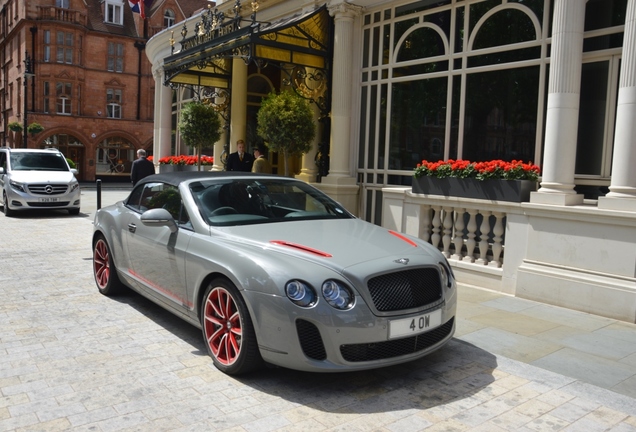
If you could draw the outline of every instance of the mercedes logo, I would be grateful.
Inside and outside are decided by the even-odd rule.
[[[44,190],[47,194],[51,194],[53,191],[53,187],[51,185],[47,185]]]
[[[407,258],[401,258],[393,261],[400,264],[408,265],[407,264],[409,263],[409,259]]]

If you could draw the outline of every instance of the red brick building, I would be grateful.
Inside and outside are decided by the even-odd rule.
[[[137,149],[142,148],[152,152],[153,145],[154,97],[155,82],[152,76],[151,66],[144,51],[146,41],[156,33],[183,20],[210,3],[205,0],[156,0],[145,11],[146,19],[142,20],[139,13],[133,13],[127,0],[0,0],[0,123],[1,145],[32,148],[57,147],[77,165],[80,179],[90,181],[100,178],[126,180]],[[32,123],[40,124],[44,130],[34,134],[27,132]]]

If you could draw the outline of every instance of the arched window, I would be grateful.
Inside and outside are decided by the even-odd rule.
[[[525,13],[519,10],[513,9],[505,9],[496,13],[486,20],[478,30],[473,47],[473,49],[480,49],[535,40],[537,36],[534,25],[530,17]]]
[[[166,9],[165,13],[164,14],[164,27],[171,27],[175,22],[175,13],[170,9]]]
[[[98,144],[96,151],[96,163],[97,167],[96,172],[97,175],[124,175],[129,174],[131,165],[135,158],[135,149],[132,143],[122,136],[108,137]]]

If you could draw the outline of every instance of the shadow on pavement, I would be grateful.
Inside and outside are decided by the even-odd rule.
[[[344,413],[340,407],[346,406],[347,413],[377,413],[400,410],[423,409],[443,405],[453,401],[468,407],[474,404],[475,400],[461,401],[483,391],[491,392],[489,385],[495,381],[493,371],[498,367],[495,356],[469,343],[453,338],[445,347],[421,359],[395,366],[355,372],[319,373],[305,372],[270,366],[245,376],[231,377],[245,385],[291,402],[309,406],[325,412]],[[193,347],[192,354],[207,356],[200,330],[174,315],[137,293],[131,290],[124,294],[111,299],[129,305]],[[210,367],[214,367],[210,358]]]

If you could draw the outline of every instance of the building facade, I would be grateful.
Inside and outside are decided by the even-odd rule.
[[[137,148],[153,151],[154,81],[145,51],[146,40],[154,34],[184,19],[209,3],[204,0],[155,0],[146,13],[145,20],[131,10],[127,0],[37,0],[33,1],[3,0],[0,4],[0,59],[1,63],[0,98],[2,146],[39,148],[50,146],[59,148],[77,166],[79,179],[87,181],[98,179],[127,181]],[[34,123],[41,125],[41,132],[29,133],[26,129]]]
[[[250,127],[248,114],[250,79],[263,76],[264,65],[274,63],[267,51],[275,40],[295,39],[300,47],[279,51],[279,63],[294,65],[304,71],[269,82],[276,91],[291,85],[300,94],[319,87],[307,81],[294,83],[294,77],[316,76],[315,70],[328,75],[328,124],[315,146],[327,141],[328,169],[317,177],[313,154],[302,160],[301,176],[314,183],[366,220],[424,238],[439,247],[449,259],[461,282],[636,323],[636,171],[630,168],[636,163],[636,0],[378,0],[268,1],[253,10],[237,1],[218,2],[226,16],[242,15],[241,34],[207,29],[203,13],[187,20],[182,39],[163,31],[149,41],[147,50],[156,82],[155,153],[168,153],[173,103],[169,86],[174,65],[194,71],[186,56],[193,46],[200,60],[206,58],[209,76],[230,78],[198,85],[231,90],[229,146]],[[421,161],[451,158],[479,161],[497,159],[533,161],[543,168],[539,186],[527,203],[516,204],[414,194],[410,187],[414,167]],[[315,31],[306,22],[325,7],[330,16],[331,49],[325,63],[316,64],[288,53],[308,54],[316,41],[297,42]],[[222,145],[215,147],[215,156],[225,150]],[[199,28],[199,39],[189,32]]]

